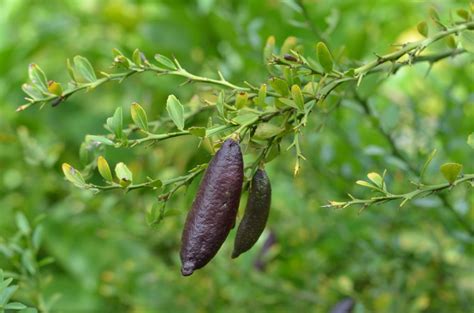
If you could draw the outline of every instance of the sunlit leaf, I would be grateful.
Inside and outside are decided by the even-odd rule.
[[[100,174],[105,180],[110,182],[114,180],[113,179],[109,165],[105,158],[103,156],[99,156],[97,162],[98,170]]]
[[[115,173],[117,177],[119,180],[119,182],[122,187],[126,187],[130,185],[133,181],[133,177],[132,173],[129,169],[123,162],[119,162],[118,164],[117,162],[115,169]]]
[[[138,103],[134,102],[131,106],[131,115],[132,119],[137,126],[141,129],[145,131],[148,131],[148,122],[147,115],[145,111]]]
[[[75,169],[70,165],[66,163],[62,163],[62,169],[65,176],[67,180],[74,184],[75,186],[80,188],[84,188],[87,186],[83,177],[82,176],[80,172]]]

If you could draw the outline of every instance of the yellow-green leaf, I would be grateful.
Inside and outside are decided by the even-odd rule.
[[[85,188],[87,186],[86,185],[85,181],[80,172],[75,169],[70,165],[66,163],[62,163],[62,169],[66,179],[77,187],[81,188]]]
[[[53,94],[59,96],[61,96],[63,92],[62,85],[54,81],[49,81],[48,84],[48,91]]]
[[[264,48],[263,53],[264,62],[266,62],[271,58],[274,51],[275,45],[275,37],[273,36],[269,36],[267,40]]]
[[[109,165],[105,158],[103,156],[99,156],[97,162],[98,169],[100,174],[105,180],[110,182],[114,180],[113,179]]]
[[[428,37],[429,31],[428,25],[425,21],[421,21],[423,22],[418,23],[417,28],[418,31],[422,36],[427,37]]]
[[[456,179],[460,173],[463,167],[463,165],[458,163],[446,163],[442,165],[441,164],[440,170],[443,175],[450,184],[452,184]]]
[[[265,105],[266,96],[267,92],[267,86],[266,84],[262,84],[260,88],[258,93],[258,97],[256,99],[256,104],[261,107],[264,107]]]
[[[122,187],[126,187],[130,185],[132,183],[133,179],[132,173],[128,168],[123,162],[119,162],[116,166],[115,169],[115,173],[117,177],[119,180],[119,182]]]
[[[245,92],[241,92],[237,94],[235,100],[235,107],[238,109],[240,109],[246,106],[247,106],[248,98],[248,94]]]
[[[138,103],[134,102],[131,106],[131,115],[132,119],[137,126],[141,129],[145,131],[148,131],[148,124],[147,115],[145,111]]]
[[[325,72],[331,72],[333,68],[333,60],[329,50],[326,45],[322,42],[318,42],[316,46],[317,54],[319,63],[320,63],[323,68]]]
[[[376,172],[372,172],[367,175],[367,176],[376,186],[381,187],[382,187],[383,181],[382,177],[377,173]]]
[[[299,109],[302,111],[304,110],[304,98],[300,88],[298,85],[293,85],[291,89],[292,97],[298,108]]]
[[[282,96],[284,97],[288,95],[289,93],[289,86],[287,82],[287,81],[277,77],[274,77],[269,80],[269,82],[270,84],[273,89]]]
[[[188,130],[191,134],[197,137],[203,138],[206,137],[206,128],[204,127],[190,127]]]
[[[280,51],[280,55],[283,56],[286,54],[288,54],[297,44],[297,38],[293,36],[288,36],[283,43],[281,48]]]

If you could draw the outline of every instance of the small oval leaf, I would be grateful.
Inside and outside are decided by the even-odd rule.
[[[333,62],[332,57],[326,45],[322,42],[318,42],[316,48],[319,62],[325,71],[326,72],[331,72],[333,68]]]
[[[184,114],[184,108],[180,101],[173,95],[170,95],[167,100],[166,108],[169,115],[172,120],[178,129],[182,131],[183,130],[185,125]]]
[[[129,169],[123,162],[119,162],[116,166],[115,169],[115,173],[117,177],[119,180],[120,185],[125,188],[131,184],[133,180],[133,176],[131,171]]]
[[[109,165],[105,158],[103,156],[99,156],[97,162],[98,169],[100,174],[105,180],[110,182],[114,180],[113,179]]]
[[[300,88],[298,85],[293,85],[291,89],[292,97],[297,106],[299,110],[303,111],[304,109],[304,98]]]
[[[168,58],[160,54],[155,54],[155,56],[154,57],[156,61],[166,68],[170,69],[175,70],[177,69],[176,65]]]
[[[75,73],[79,73],[86,82],[95,82],[97,79],[96,75],[92,66],[90,62],[85,57],[81,56],[78,55],[73,58]]]
[[[62,170],[67,180],[73,184],[77,187],[81,188],[85,188],[86,184],[84,179],[79,171],[78,171],[70,165],[66,163],[62,163]]]
[[[40,91],[44,92],[48,92],[48,87],[46,75],[44,73],[38,65],[32,63],[32,64],[29,65],[29,72],[28,70],[29,77],[33,85],[37,87]]]
[[[383,183],[383,179],[382,178],[379,174],[375,172],[372,172],[367,175],[367,176],[376,186],[381,187],[382,187]]]
[[[148,122],[147,115],[145,111],[138,103],[134,102],[131,106],[131,115],[132,119],[137,126],[141,129],[145,131],[148,131]]]

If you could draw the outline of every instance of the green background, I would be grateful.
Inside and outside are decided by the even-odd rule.
[[[90,92],[77,94],[57,107],[34,108],[18,113],[14,110],[24,102],[20,85],[27,80],[28,63],[37,63],[54,81],[67,81],[65,60],[79,54],[88,58],[97,70],[110,71],[113,47],[129,55],[137,47],[149,57],[156,53],[176,56],[188,71],[212,77],[219,68],[228,80],[241,84],[245,80],[257,85],[269,76],[262,60],[262,49],[267,37],[274,34],[280,46],[288,36],[296,36],[310,55],[329,24],[334,30],[326,35],[328,47],[344,61],[364,62],[392,50],[392,44],[417,39],[416,23],[428,19],[428,9],[434,4],[443,19],[449,20],[450,12],[465,5],[465,1],[304,1],[308,14],[318,32],[312,31],[293,1],[111,1],[52,1],[2,0],[0,10],[0,267],[14,277],[19,287],[13,299],[44,311],[59,312],[324,312],[348,295],[357,301],[356,312],[467,312],[474,304],[473,239],[436,197],[421,198],[398,209],[398,202],[371,207],[359,214],[358,208],[334,210],[321,207],[329,200],[345,200],[348,193],[368,196],[355,182],[373,171],[381,173],[387,168],[390,187],[398,193],[414,189],[407,166],[391,153],[390,146],[352,99],[343,100],[339,109],[326,118],[322,131],[315,131],[322,118],[314,115],[303,133],[302,147],[306,159],[298,176],[293,178],[294,151],[285,151],[267,166],[273,189],[273,202],[267,230],[254,248],[234,261],[230,259],[234,231],[209,266],[183,279],[178,258],[182,225],[199,181],[176,194],[167,206],[177,214],[166,218],[154,229],[146,224],[145,213],[157,200],[151,190],[94,194],[76,189],[64,180],[60,167],[63,161],[81,169],[78,152],[85,135],[106,133],[102,124],[121,105],[130,124],[129,107],[134,100],[142,105],[153,120],[165,113],[166,98],[172,92],[186,103],[196,91],[196,85],[179,86],[181,79],[157,77],[150,73],[130,78],[122,84],[111,83]],[[464,55],[435,64],[429,75],[427,63],[405,68],[392,77],[378,74],[364,80],[358,91],[378,114],[379,120],[414,167],[420,168],[434,147],[439,151],[426,173],[428,182],[443,183],[438,167],[448,161],[463,163],[466,174],[474,172],[473,151],[466,143],[467,135],[474,131],[473,57]],[[197,147],[198,139],[180,138],[137,149],[106,149],[108,163],[126,162],[138,180],[153,177],[173,177],[182,175],[196,164],[210,160],[209,151]],[[44,235],[36,259],[53,258],[53,263],[29,272],[27,255],[6,253],[13,243],[27,250],[31,248],[15,217],[21,211],[32,225],[40,225]],[[466,184],[450,191],[447,197],[463,220],[472,227],[474,216],[474,194]],[[256,271],[254,264],[264,241],[271,231],[276,237],[276,243],[264,256],[266,271]],[[434,49],[444,50],[442,41]]]

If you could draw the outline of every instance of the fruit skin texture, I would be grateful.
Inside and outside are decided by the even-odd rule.
[[[265,227],[268,218],[271,201],[271,186],[270,181],[265,171],[261,169],[258,169],[252,179],[249,191],[249,195],[245,212],[238,228],[234,244],[234,250],[232,254],[232,258],[236,258],[242,253],[248,251],[256,242],[262,233]]]
[[[195,199],[187,217],[182,236],[182,244],[180,254],[182,266],[181,270],[182,276],[189,276],[196,270],[206,265],[215,255],[234,226],[239,205],[243,180],[243,161],[239,143],[231,139],[227,139],[210,162],[200,185]]]

